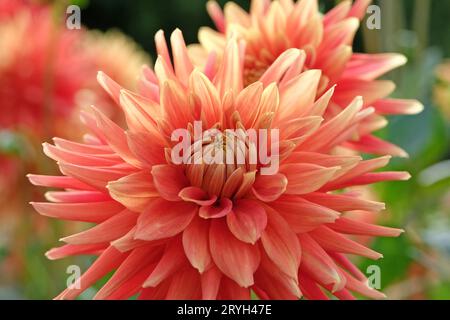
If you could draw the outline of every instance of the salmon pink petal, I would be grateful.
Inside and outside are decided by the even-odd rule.
[[[214,300],[218,297],[217,296],[219,289],[222,276],[222,274],[219,269],[218,269],[214,266],[207,271],[201,275],[202,293],[202,299],[205,300]]]
[[[256,197],[260,200],[266,202],[271,202],[276,200],[286,191],[288,184],[288,180],[285,175],[279,173],[275,175],[259,175],[256,180],[253,186],[253,192]]]
[[[353,5],[349,13],[348,17],[355,17],[361,20],[363,19],[366,14],[368,6],[369,6],[372,1],[373,0],[356,0]]]
[[[168,290],[166,298],[168,300],[197,300],[201,299],[202,295],[201,282],[200,276],[197,270],[188,267],[176,273],[172,278],[171,283]]]
[[[299,195],[316,191],[332,179],[335,174],[340,168],[338,167],[334,167],[328,168],[311,164],[289,164],[281,166],[280,171],[287,177],[288,183],[285,194]]]
[[[254,244],[258,241],[267,225],[267,216],[264,208],[255,201],[251,200],[238,200],[235,204],[231,213],[227,217],[227,223],[230,230],[234,235],[235,237],[244,242]]]
[[[410,179],[411,175],[407,172],[376,172],[374,173],[367,173],[365,174],[340,184],[338,189],[343,188],[354,186],[360,186],[369,185],[381,182],[388,181],[406,181]]]
[[[328,252],[329,256],[340,266],[344,269],[348,271],[355,277],[359,280],[364,281],[366,280],[366,276],[359,270],[357,266],[354,265],[352,261],[343,254],[335,252]]]
[[[386,297],[384,294],[374,289],[369,286],[367,280],[365,281],[359,281],[355,279],[344,271],[343,272],[347,280],[347,284],[346,286],[348,290],[356,292],[373,299],[385,299]]]
[[[223,277],[221,281],[220,289],[218,295],[218,299],[223,300],[247,300],[247,301],[251,299],[250,290],[250,289],[241,286],[237,283],[229,278]]]
[[[329,300],[329,298],[328,298],[317,284],[317,283],[307,276],[303,274],[300,274],[299,277],[300,288],[302,291],[305,297],[310,300]]]
[[[208,206],[204,206],[199,209],[199,216],[205,219],[214,219],[221,218],[226,216],[231,212],[233,208],[233,204],[232,201],[226,198],[221,198],[218,203]]]
[[[243,88],[242,73],[242,59],[238,42],[236,39],[233,39],[227,43],[226,53],[223,62],[216,76],[215,81],[216,86],[219,90],[220,95],[223,97],[228,90],[233,89],[234,94],[238,94]]]
[[[106,243],[117,239],[121,237],[131,230],[136,223],[137,217],[136,213],[125,210],[120,213],[86,231],[67,237],[61,239],[64,243],[78,245],[83,244]]]
[[[314,241],[311,237],[306,234],[298,236],[302,247],[302,257],[301,272],[303,272],[323,286],[331,285],[332,289],[332,292],[341,291],[345,286],[346,282],[346,278],[340,276],[338,267],[318,243]]]
[[[106,190],[106,187],[109,182],[117,180],[131,173],[133,170],[126,168],[122,169],[122,168],[107,167],[103,168],[101,167],[81,166],[63,163],[58,164],[62,173],[66,175],[70,176],[83,182],[97,189],[102,190]]]
[[[340,81],[338,86],[336,88],[335,94],[333,99],[337,103],[342,106],[346,106],[353,100],[355,96],[363,96],[364,106],[369,106],[379,99],[385,98],[391,94],[395,89],[395,84],[392,82],[383,80],[371,81],[352,79],[346,79]]]
[[[124,210],[123,206],[116,202],[112,201],[107,201],[105,202],[79,203],[31,203],[33,206],[41,215],[53,218],[57,218],[63,220],[97,223],[103,222]]]
[[[408,158],[408,153],[399,147],[393,144],[371,135],[366,135],[362,137],[357,141],[351,141],[346,144],[353,149],[358,149],[364,152],[379,155],[384,155],[388,154],[389,155],[396,156],[404,158]]]
[[[96,282],[105,276],[110,272],[120,266],[121,263],[125,260],[128,255],[121,253],[114,248],[110,247],[104,251],[81,277],[77,283],[81,285],[78,287],[69,287],[54,299],[61,300],[71,300],[77,297],[88,288]]]
[[[324,19],[324,23],[325,25],[329,25],[334,24],[341,21],[346,18],[347,18],[351,8],[351,3],[348,1],[344,1],[335,6],[335,7],[325,14]]]
[[[216,1],[212,0],[207,2],[207,9],[208,13],[212,19],[218,31],[224,33],[225,31],[225,18],[222,10]]]
[[[371,80],[376,79],[384,74],[405,64],[406,64],[407,60],[405,56],[398,54],[354,54],[348,64],[347,64],[345,72],[342,74],[342,78],[354,78],[364,80]]]
[[[210,206],[214,204],[217,200],[217,196],[209,196],[203,189],[196,187],[187,187],[180,191],[179,196],[179,197],[185,201],[195,203],[200,206]]]
[[[329,223],[333,223],[339,217],[339,213],[325,206],[321,206],[307,201],[297,196],[283,196],[282,198],[270,204],[270,206],[282,215],[294,232],[299,233],[303,233],[311,231],[324,224]]]
[[[302,294],[299,288],[298,281],[289,277],[285,274],[269,259],[265,253],[262,253],[261,264],[255,275],[255,279],[259,289],[263,290],[268,299],[279,300],[296,300],[301,298]]]
[[[286,72],[298,58],[305,59],[305,54],[303,51],[296,49],[289,49],[280,55],[277,59],[268,69],[262,76],[259,81],[266,87],[270,84],[274,82],[279,82]]]
[[[119,102],[120,90],[123,88],[103,72],[99,71],[97,75],[97,80],[98,82],[103,88],[111,97],[116,103],[119,106]]]
[[[189,263],[186,258],[182,245],[180,237],[176,237],[168,242],[165,247],[164,252],[158,263],[153,271],[143,284],[144,288],[152,287],[156,287],[160,286],[163,282],[176,272],[181,269]]]
[[[303,109],[310,107],[314,102],[317,94],[317,90],[321,76],[321,70],[310,70],[301,74],[286,85],[281,93],[280,108],[280,112],[278,116],[279,119],[294,119],[299,117]],[[300,93],[298,88],[304,88]]]
[[[72,256],[83,255],[99,255],[109,246],[106,244],[89,244],[85,245],[65,245],[61,247],[52,249],[45,253],[46,257],[51,260],[57,260],[68,257]]]
[[[210,248],[212,257],[217,267],[227,276],[236,282],[240,287],[248,288],[254,284],[253,274],[254,274],[259,264],[260,258],[258,247],[243,242],[237,239],[229,230],[224,220],[222,219],[213,219],[211,223],[209,239],[210,239]]]
[[[152,167],[152,166],[161,164],[166,162],[164,153],[164,149],[161,144],[155,143],[155,137],[149,133],[141,132],[136,132],[128,131],[126,134],[128,143],[130,150],[136,158],[148,168]],[[150,140],[153,143],[149,143]]]
[[[351,240],[344,236],[324,226],[323,226],[310,233],[311,236],[324,250],[329,251],[343,253],[354,254],[366,257],[375,260],[377,260],[383,257],[380,253],[374,251],[356,242]]]
[[[158,55],[162,57],[167,64],[168,65],[169,65],[171,69],[173,69],[169,51],[163,30],[159,30],[155,35],[155,43]]]
[[[169,201],[177,201],[181,200],[179,194],[183,189],[189,185],[189,183],[186,177],[182,171],[178,167],[167,165],[160,165],[156,166],[153,166],[151,171],[155,187],[163,198]]]
[[[152,182],[153,178],[149,171],[141,171],[122,178],[116,181],[109,183],[107,187],[112,198],[132,211],[140,212],[144,210],[152,200],[159,197],[159,194]]]
[[[348,218],[342,217],[333,224],[328,225],[329,228],[340,233],[345,234],[382,237],[397,237],[403,233],[404,231],[400,229],[389,228],[371,224],[360,221],[354,220]]]
[[[296,235],[285,220],[273,209],[265,207],[268,220],[267,228],[263,231],[261,239],[264,249],[271,261],[283,272],[296,281],[301,258],[301,247]]]
[[[85,203],[106,202],[112,200],[108,194],[102,192],[92,191],[50,191],[45,193],[45,197],[48,201],[56,203]]]
[[[385,204],[380,202],[371,201],[343,194],[321,193],[312,193],[304,195],[301,197],[309,201],[339,212],[359,210],[366,211],[377,212],[385,209]]]
[[[412,115],[420,113],[424,110],[423,104],[416,100],[396,99],[381,99],[373,104],[373,106],[377,112],[382,115],[394,115],[398,114],[403,115]]]
[[[100,129],[104,134],[104,136],[109,146],[124,160],[128,163],[132,164],[139,168],[140,168],[144,165],[131,153],[124,130],[117,125],[97,109],[92,106],[92,110],[97,122],[97,124]]]
[[[162,282],[160,286],[154,287],[145,288],[141,290],[141,294],[139,295],[138,300],[163,300],[167,297],[167,293],[170,285],[170,280],[165,280],[167,281]]]
[[[114,290],[107,295],[100,298],[107,300],[127,300],[131,298],[137,294],[143,291],[142,284],[144,281],[153,270],[156,264],[146,264],[136,272],[129,276],[126,280],[121,282],[115,286]],[[100,299],[97,296],[96,299]]]
[[[137,228],[135,236],[136,239],[150,241],[168,238],[172,237],[182,232],[191,222],[193,218],[198,211],[198,207],[194,204],[183,202],[171,202],[161,199],[157,199],[152,201],[145,211],[140,214],[137,223]]]
[[[209,232],[210,222],[199,217],[195,217],[189,226],[184,230],[182,239],[183,241],[183,247],[187,257],[193,267],[196,268],[202,275],[210,266],[212,261],[210,253],[209,244]]]
[[[65,176],[50,176],[38,175],[29,174],[27,177],[33,185],[38,186],[53,188],[59,188],[79,190],[96,190],[96,189],[74,178]]]
[[[171,44],[173,56],[174,65],[177,77],[181,80],[182,83],[187,84],[190,75],[193,70],[193,66],[188,56],[186,45],[183,38],[182,32],[178,29],[172,33],[171,38]]]
[[[134,276],[142,270],[147,268],[150,264],[152,266],[150,270],[146,270],[148,276],[154,268],[157,260],[161,254],[162,250],[158,251],[151,247],[141,247],[133,250],[121,264],[114,274],[102,288],[97,293],[94,298],[98,300],[106,299],[116,292],[117,294],[117,289],[125,282],[129,281]],[[144,274],[143,281],[146,278]]]

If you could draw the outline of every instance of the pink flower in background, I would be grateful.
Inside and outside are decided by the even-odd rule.
[[[195,45],[190,48],[190,53],[197,65],[204,65],[207,54],[213,52],[218,55],[218,62],[227,38],[234,36],[246,41],[247,49],[244,64],[244,83],[248,85],[256,81],[283,52],[290,48],[297,48],[306,51],[304,70],[317,69],[321,70],[322,74],[317,92],[319,96],[332,87],[336,86],[334,95],[326,113],[326,119],[332,118],[353,100],[355,96],[362,96],[364,101],[363,108],[373,107],[376,111],[373,115],[360,122],[354,136],[348,141],[342,142],[344,147],[362,152],[381,155],[388,154],[395,156],[407,156],[405,151],[376,137],[372,133],[386,126],[387,122],[383,116],[390,115],[419,113],[424,107],[417,100],[401,100],[387,98],[396,88],[391,81],[377,80],[380,76],[406,63],[406,58],[399,54],[367,54],[353,53],[352,44],[360,23],[371,0],[356,0],[354,4],[350,1],[343,1],[324,15],[318,9],[318,0],[302,0],[295,2],[291,0],[252,0],[249,14],[233,2],[227,3],[223,12],[215,1],[208,2],[208,10],[216,25],[218,32],[208,28],[201,28],[199,35],[200,45]]]
[[[181,32],[177,30],[171,36],[172,60],[162,31],[155,36],[159,57],[153,70],[146,68],[141,79],[140,95],[124,89],[101,72],[98,78],[100,83],[121,107],[128,125],[123,129],[94,108],[83,113],[82,118],[90,132],[82,143],[56,138],[53,145],[44,144],[44,152],[58,163],[62,176],[29,175],[30,182],[38,186],[65,189],[47,192],[48,203],[32,203],[41,215],[63,220],[90,222],[96,225],[82,233],[63,237],[64,245],[46,253],[51,260],[77,255],[94,255],[99,256],[79,280],[80,288],[69,288],[59,295],[59,299],[73,299],[113,270],[113,275],[96,294],[96,299],[125,299],[136,295],[141,299],[249,299],[252,291],[261,299],[325,299],[331,294],[342,299],[353,299],[353,292],[372,298],[384,298],[383,294],[368,287],[365,276],[350,262],[346,255],[356,255],[378,260],[382,255],[350,239],[347,235],[398,236],[402,231],[361,222],[347,217],[347,212],[356,211],[377,212],[384,209],[384,204],[356,197],[351,191],[351,187],[389,180],[405,180],[410,176],[403,172],[373,172],[389,163],[389,156],[364,161],[358,156],[335,155],[335,148],[355,134],[358,126],[373,114],[374,108],[366,108],[361,97],[356,97],[336,115],[323,123],[323,117],[334,95],[334,88],[323,91],[321,85],[323,79],[321,70],[304,71],[308,55],[297,49],[290,49],[279,55],[258,80],[245,87],[246,74],[244,70],[245,44],[233,38],[226,44],[217,68],[209,62],[203,72],[195,68],[189,57]],[[272,175],[262,175],[263,163],[250,163],[249,157],[255,150],[250,140],[241,151],[248,156],[244,164],[173,163],[171,154],[176,144],[170,137],[177,128],[191,131],[196,121],[202,121],[203,130],[250,129],[279,130],[279,171]],[[197,159],[201,154],[194,152],[188,157]],[[223,143],[223,151],[229,151],[229,144]]]
[[[83,30],[67,30],[63,18],[57,13],[65,14],[50,6],[33,1],[17,0],[0,0],[0,130],[13,135],[23,136],[28,148],[40,149],[41,142],[56,135],[66,138],[73,138],[81,136],[81,127],[78,116],[79,108],[94,103],[111,117],[115,117],[121,112],[114,102],[96,82],[96,75],[99,69],[108,72],[116,81],[120,81],[126,88],[134,88],[137,84],[138,76],[143,64],[148,64],[150,59],[134,42],[117,31],[105,33]],[[0,146],[0,169],[8,174],[0,176],[0,184],[8,193],[3,194],[6,198],[17,191],[18,185],[13,183],[25,175],[17,169],[22,167],[28,170],[48,168],[36,153],[30,152],[24,157],[17,156],[12,160],[8,159],[6,153]],[[16,166],[6,165],[12,161],[18,162]],[[24,149],[22,145],[15,148]],[[4,201],[0,201],[1,208]]]
[[[50,130],[49,134],[54,134],[62,131],[54,130],[58,123],[69,120],[75,105],[75,97],[78,90],[82,87],[87,75],[89,65],[82,54],[79,54],[80,40],[83,35],[84,31],[73,30],[69,31],[54,23],[50,7],[42,7],[39,11],[25,5],[13,13],[11,17],[0,22],[0,45],[2,49],[0,56],[0,103],[1,107],[0,124],[1,128],[25,130],[41,137],[44,130]],[[63,125],[67,128],[67,122]]]
[[[28,1],[8,0],[0,0],[0,8],[4,18],[0,20],[0,102],[1,109],[0,127],[4,129],[20,130],[40,137],[57,135],[67,137],[77,136],[79,128],[78,119],[74,120],[73,115],[78,113],[78,108],[95,102],[97,106],[112,116],[118,113],[117,107],[96,82],[96,74],[100,69],[110,73],[112,78],[130,89],[134,88],[142,65],[150,62],[149,58],[133,41],[117,31],[104,33],[85,30],[67,30],[63,19],[58,19],[51,6],[34,4]]]

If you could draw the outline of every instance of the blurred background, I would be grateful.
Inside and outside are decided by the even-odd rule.
[[[140,65],[154,61],[153,35],[161,28],[168,33],[179,26],[189,44],[195,42],[199,26],[212,25],[205,9],[206,1],[166,0],[103,0],[49,1],[46,10],[36,4],[37,15],[30,16],[0,0],[0,88],[0,114],[17,114],[21,106],[33,101],[35,110],[24,119],[0,119],[0,299],[49,299],[66,287],[66,270],[69,265],[77,263],[84,271],[91,262],[89,258],[67,259],[60,261],[48,261],[44,255],[62,235],[81,227],[72,223],[68,225],[38,216],[27,203],[41,199],[43,195],[26,181],[25,174],[29,172],[51,174],[55,169],[51,161],[42,156],[40,142],[49,141],[63,126],[71,137],[77,137],[79,128],[68,116],[74,110],[66,111],[92,102],[114,116],[114,106],[107,96],[96,94],[100,89],[95,82],[95,70],[103,70],[125,86],[132,88]],[[374,263],[381,268],[381,287],[390,299],[450,299],[450,61],[445,60],[450,57],[450,1],[430,0],[374,0],[381,8],[382,30],[369,30],[363,24],[355,44],[355,51],[375,53],[384,52],[398,52],[407,56],[410,63],[387,76],[397,83],[396,97],[419,99],[425,106],[424,112],[417,116],[391,117],[389,126],[378,134],[408,151],[411,158],[392,160],[389,170],[407,170],[413,175],[413,179],[404,183],[383,183],[368,191],[371,197],[387,203],[388,210],[373,218],[383,224],[402,228],[408,231],[398,239],[378,239],[371,244],[374,249],[384,254],[384,259],[378,262],[358,260],[363,272]],[[81,20],[85,28],[79,31],[61,31],[56,28],[69,2],[82,7]],[[46,99],[46,88],[33,87],[23,91],[23,85],[42,75],[51,75],[44,84],[63,83],[62,87],[53,86],[53,100]],[[58,89],[66,96],[70,93],[66,109],[52,109],[52,104],[58,97]],[[27,27],[37,35],[41,31],[44,37],[21,38],[18,28],[26,33]],[[39,60],[45,65],[45,53],[52,63],[51,69],[39,68]],[[339,1],[325,0],[320,2],[324,11]],[[7,68],[19,55],[20,59],[13,72]],[[10,54],[21,40],[28,52],[22,46],[17,54]],[[33,16],[42,16],[41,20],[54,23],[39,25]],[[82,296],[87,299],[95,294],[94,288]],[[237,0],[240,5],[247,9],[249,1]],[[39,38],[41,44],[32,44]]]

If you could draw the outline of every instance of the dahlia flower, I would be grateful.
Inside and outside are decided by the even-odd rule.
[[[324,15],[318,9],[318,0],[302,0],[295,2],[291,0],[252,0],[249,14],[233,2],[226,3],[223,13],[216,1],[209,1],[207,7],[218,31],[206,27],[199,30],[200,45],[195,45],[190,48],[191,54],[195,59],[197,65],[203,65],[207,54],[213,52],[218,55],[218,62],[228,37],[232,35],[246,41],[247,49],[244,64],[244,85],[253,84],[283,52],[290,48],[303,49],[307,55],[303,70],[318,69],[322,71],[319,87],[317,91],[318,97],[336,85],[333,97],[325,116],[327,119],[334,116],[352,101],[355,96],[362,96],[364,101],[363,108],[374,107],[375,113],[360,123],[354,137],[341,144],[347,148],[367,153],[383,155],[388,154],[395,156],[407,156],[406,152],[400,148],[375,137],[372,133],[388,124],[383,116],[395,114],[413,114],[421,112],[424,107],[417,101],[386,98],[393,92],[395,85],[392,81],[377,80],[380,76],[406,63],[406,58],[399,54],[367,54],[353,53],[352,44],[360,23],[371,0],[356,0],[352,6],[352,1],[342,1],[333,9]]]
[[[382,255],[350,239],[347,235],[398,236],[401,230],[359,222],[346,216],[351,211],[378,212],[384,208],[384,204],[359,198],[350,188],[388,180],[405,180],[410,176],[403,172],[373,172],[389,163],[389,156],[364,161],[358,156],[335,155],[334,150],[346,137],[354,135],[357,125],[372,115],[374,108],[364,108],[362,97],[356,97],[333,118],[324,124],[323,115],[333,96],[333,87],[317,97],[321,79],[321,70],[302,71],[307,57],[304,51],[292,48],[281,54],[256,82],[246,87],[244,69],[245,44],[232,37],[226,46],[216,73],[210,62],[203,71],[193,66],[180,30],[171,35],[172,59],[162,31],[155,36],[159,55],[154,69],[144,68],[139,94],[126,90],[101,72],[98,81],[122,108],[127,122],[125,129],[117,125],[94,107],[82,113],[82,118],[89,131],[82,143],[56,138],[53,144],[44,144],[44,152],[58,163],[62,176],[29,175],[30,182],[38,186],[65,189],[46,193],[49,202],[32,204],[40,214],[57,219],[95,223],[89,230],[60,239],[65,245],[48,251],[47,258],[56,259],[78,255],[96,255],[97,259],[76,283],[80,286],[69,286],[57,299],[73,299],[109,273],[114,273],[97,293],[95,299],[124,299],[136,296],[140,299],[250,299],[251,291],[262,299],[326,299],[331,295],[343,299],[352,299],[354,293],[373,298],[384,298],[383,294],[369,287],[363,274],[350,261],[347,255],[356,255],[378,260]],[[279,133],[279,140],[271,145],[279,165],[273,174],[262,174],[269,164],[255,161],[255,140],[244,138],[241,148],[231,148],[226,131],[237,130],[267,130]],[[190,153],[183,153],[182,160],[196,160],[177,163],[174,151],[180,143],[172,138],[175,131],[194,132],[200,123],[205,135],[192,139]],[[245,161],[208,162],[205,157],[210,149],[231,152],[232,160],[240,158]],[[207,140],[209,129],[224,140]]]
[[[69,31],[55,26],[50,8],[46,7],[34,10],[25,6],[17,10],[10,18],[0,21],[0,45],[2,49],[0,53],[0,103],[2,111],[0,117],[0,127],[11,129],[24,129],[40,136],[47,126],[54,120],[68,119],[73,108],[75,95],[85,80],[87,70],[84,56],[78,54],[78,44],[82,31],[75,30]],[[47,118],[52,120],[43,121]]]
[[[125,88],[132,89],[136,89],[138,84],[138,78],[143,65],[148,65],[150,62],[150,58],[136,42],[119,31],[113,30],[102,32],[93,30],[87,33],[83,40],[83,51],[91,65],[90,69],[91,71],[82,93],[77,94],[77,106],[82,107],[92,104],[99,108],[110,117],[119,120],[121,113],[114,102],[109,96],[98,84],[96,78],[97,71],[101,70],[109,75],[115,81],[122,84]]]
[[[65,25],[56,20],[51,6],[24,0],[0,0],[0,128],[26,136],[31,146],[38,150],[41,141],[57,135],[65,138],[81,136],[78,115],[79,107],[94,103],[111,117],[117,115],[118,108],[114,102],[96,82],[97,70],[104,70],[127,88],[136,88],[139,73],[142,65],[148,63],[150,59],[129,39],[118,32],[103,33],[84,30],[67,30]],[[0,170],[7,172],[9,177],[4,175],[0,176],[0,185],[8,186],[6,197],[17,191],[10,182],[12,176],[23,176],[18,170],[9,171],[13,168],[6,165],[9,161],[0,149]],[[40,159],[34,157],[30,159],[17,159],[13,161],[25,161],[29,164],[40,164]],[[122,68],[116,68],[119,63]]]
[[[33,136],[54,135],[73,136],[78,128],[78,119],[72,122],[74,113],[78,113],[78,106],[94,103],[112,116],[117,108],[112,100],[104,92],[96,82],[96,74],[99,69],[109,73],[113,79],[122,83],[127,88],[135,88],[141,65],[149,63],[150,59],[133,41],[117,31],[104,33],[84,29],[78,30],[69,30],[61,23],[54,18],[51,6],[45,5],[34,5],[24,0],[0,0],[0,8],[5,8],[5,17],[0,21],[0,103],[2,110],[0,117],[0,127],[28,132],[32,132]]]

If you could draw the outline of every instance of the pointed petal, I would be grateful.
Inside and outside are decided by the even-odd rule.
[[[324,226],[317,229],[310,233],[311,236],[324,250],[329,251],[342,253],[346,253],[358,255],[372,259],[377,260],[383,257],[381,254],[363,246],[363,245],[351,240],[344,236]]]
[[[400,229],[389,228],[371,224],[360,221],[353,220],[348,218],[343,217],[339,219],[333,224],[330,224],[328,227],[335,231],[343,234],[360,235],[366,236],[385,237],[397,237],[401,235],[404,231]]]
[[[122,205],[114,201],[107,201],[105,202],[81,203],[71,203],[67,204],[57,203],[31,203],[32,205],[41,215],[62,220],[86,222],[96,223],[100,223],[105,221],[122,211],[124,209]]]
[[[281,166],[280,171],[288,178],[288,185],[286,190],[286,194],[291,194],[298,195],[305,194],[316,191],[333,178],[339,167],[334,167],[328,168],[310,164],[289,164]]]
[[[281,199],[270,204],[270,206],[282,215],[294,232],[301,233],[309,232],[327,223],[333,223],[339,216],[339,212],[334,211],[326,206],[321,206],[307,201],[297,196],[283,196]]]
[[[121,237],[131,230],[136,223],[137,218],[137,214],[127,210],[125,210],[120,213],[88,230],[62,239],[60,240],[66,243],[76,245],[84,244],[105,243],[115,240]]]
[[[228,227],[223,219],[215,219],[211,221],[210,236],[210,248],[213,259],[218,268],[227,276],[235,281],[242,287],[247,288],[254,284],[253,275],[259,264],[260,259],[258,247],[253,245],[247,244],[239,240],[229,231]]]
[[[210,253],[209,246],[209,232],[210,222],[199,217],[195,217],[189,226],[184,230],[183,235],[183,247],[187,257],[193,267],[195,268],[202,274],[206,271],[211,264],[212,260]]]
[[[163,255],[153,271],[143,284],[144,288],[152,287],[156,287],[160,285],[165,280],[178,271],[188,263],[183,248],[180,237],[178,237],[173,239],[167,244],[165,249]]]
[[[261,240],[265,251],[270,259],[280,270],[293,279],[297,279],[299,264],[300,266],[301,252],[301,248],[296,235],[285,220],[274,210],[268,207],[265,207],[268,220],[267,226],[262,235]]]

